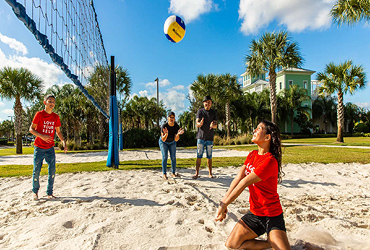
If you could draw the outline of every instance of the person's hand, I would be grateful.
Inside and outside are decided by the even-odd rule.
[[[167,136],[168,134],[168,130],[165,126],[163,129],[163,136]]]
[[[222,202],[221,202],[218,208],[217,214],[215,220],[215,221],[219,221],[222,222],[226,217],[228,211],[227,209],[227,205]]]
[[[40,137],[42,140],[48,143],[49,143],[53,141],[53,138],[51,136],[43,134],[41,134]]]
[[[184,132],[184,129],[181,128],[179,129],[177,134],[180,135],[184,134],[185,130]]]
[[[216,121],[212,121],[210,125],[210,130],[214,128],[212,127],[218,124],[217,123]]]
[[[202,127],[204,122],[204,118],[203,117],[199,123],[198,122],[198,127]]]
[[[67,153],[68,149],[67,148],[66,141],[63,140],[62,143],[63,145],[64,153]]]

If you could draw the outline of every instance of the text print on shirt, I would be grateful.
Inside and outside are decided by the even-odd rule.
[[[253,167],[253,165],[249,163],[248,163],[245,168],[245,175],[247,176],[249,174],[254,172],[255,167]]]
[[[54,124],[55,122],[48,121],[44,121],[43,130],[42,129],[43,133],[49,134],[52,134],[54,130]]]

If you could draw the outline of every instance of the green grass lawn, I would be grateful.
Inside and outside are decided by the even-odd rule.
[[[283,144],[285,143],[306,144],[331,145],[350,146],[370,146],[370,137],[344,137],[344,143],[336,143],[336,138],[332,137],[330,138],[308,138],[296,139],[292,139],[282,140]]]
[[[16,149],[15,147],[11,148],[1,148],[0,146],[0,156],[16,155]],[[107,151],[107,149],[103,150],[84,150],[74,151],[70,151],[66,152],[69,154],[72,153],[83,153],[94,152]],[[23,146],[22,151],[23,154],[33,154],[34,150],[34,148],[32,147],[27,147]],[[55,152],[58,153],[64,153],[64,151],[62,150],[57,150],[56,148]]]
[[[339,148],[308,146],[289,146],[291,145],[283,147],[283,164],[292,163],[307,163],[311,162],[324,163],[349,163],[353,162],[366,164],[370,163],[370,149],[343,148]],[[116,169],[106,167],[106,161],[101,162],[85,163],[61,163],[57,164],[57,174],[68,173],[74,173],[88,171],[115,171]],[[138,160],[134,161],[120,161],[119,170],[142,169],[161,169],[161,160]],[[1,166],[0,164],[0,177],[25,176],[32,176],[32,165],[11,165]],[[213,157],[213,166],[216,167],[239,166],[243,164],[246,156],[240,157]],[[195,168],[195,158],[191,159],[177,159],[177,168]],[[217,148],[224,148],[236,150],[249,151],[257,149],[257,145],[240,145],[236,146],[217,146]],[[47,166],[44,165],[41,172],[42,175],[47,174]],[[202,162],[202,167],[206,167],[206,161],[204,158]],[[167,164],[171,164],[169,160]]]

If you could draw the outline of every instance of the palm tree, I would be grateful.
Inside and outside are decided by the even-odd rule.
[[[47,89],[46,93],[48,93],[53,94],[56,98],[55,102],[55,107],[54,112],[58,114],[60,117],[61,121],[63,121],[63,129],[66,133],[66,138],[67,140],[71,140],[74,133],[73,128],[73,120],[72,111],[69,106],[72,104],[69,104],[70,100],[69,98],[74,95],[75,89],[74,85],[70,84],[66,84],[61,87],[57,85],[53,85],[51,88]]]
[[[314,119],[321,119],[322,117],[325,127],[325,131],[327,134],[328,130],[328,125],[330,124],[335,127],[335,122],[337,114],[336,113],[336,107],[335,98],[331,96],[318,96],[312,103],[312,115]]]
[[[1,136],[6,135],[7,139],[9,140],[13,131],[14,131],[14,122],[13,122],[9,120],[4,120],[1,124],[0,128],[1,132]]]
[[[271,116],[272,122],[277,123],[276,114],[277,110],[276,93],[276,70],[282,67],[284,68],[291,67],[299,67],[302,63],[303,59],[300,54],[298,44],[294,42],[291,42],[287,32],[282,31],[277,33],[273,32],[263,34],[261,38],[258,41],[252,40],[249,50],[250,54],[246,56],[247,73],[251,75],[258,75],[268,71],[269,76],[270,92]]]
[[[190,130],[190,131],[194,129],[194,121],[195,123],[194,116],[195,118],[194,114],[189,111],[186,111],[184,112],[178,116],[178,120],[180,127],[181,127],[186,130]]]
[[[15,119],[16,143],[16,154],[22,154],[22,114],[23,110],[22,106],[21,99],[28,101],[32,101],[40,97],[43,85],[41,78],[35,75],[30,71],[24,68],[16,69],[9,67],[4,67],[0,72],[0,97],[7,99],[15,99],[14,108]]]
[[[196,114],[198,109],[203,106],[202,104],[202,100],[205,96],[209,95],[213,99],[213,103],[217,102],[217,91],[215,87],[217,84],[218,77],[214,74],[206,74],[208,75],[199,74],[196,80],[191,84],[190,89],[192,92],[194,99],[189,99],[190,103],[191,111],[195,114]]]
[[[110,67],[101,66],[97,66],[93,74],[89,78],[89,86],[87,86],[88,90],[101,107],[103,109],[109,114],[109,104],[110,86],[109,88]],[[131,89],[132,83],[128,71],[121,66],[117,65],[115,68],[116,78],[116,84],[118,95],[123,96],[124,101],[128,100]],[[100,143],[103,144],[107,138],[105,138],[106,133],[107,121],[104,115],[99,112],[99,127]]]
[[[337,136],[337,142],[343,142],[344,112],[344,108],[343,95],[347,93],[353,94],[356,89],[365,87],[366,75],[362,66],[353,65],[351,60],[340,64],[336,65],[332,62],[328,64],[323,72],[318,73],[318,80],[324,83],[319,88],[319,94],[328,94],[330,95],[337,91],[338,100],[337,111],[337,127],[338,131]]]
[[[237,76],[235,75],[232,76],[228,73],[223,75],[218,76],[218,79],[217,83],[219,83],[214,87],[216,88],[218,93],[217,96],[219,98],[220,102],[224,104],[225,105],[226,125],[227,133],[227,137],[229,140],[230,136],[230,103],[239,98],[242,94],[241,87],[239,83],[237,81]]]
[[[354,127],[356,122],[360,120],[361,109],[357,105],[350,102],[349,102],[345,104],[344,122],[348,127],[348,130],[350,133],[352,135]]]
[[[268,89],[264,89],[261,93],[254,92],[250,93],[245,93],[246,105],[241,111],[247,113],[250,121],[249,123],[250,127],[250,132],[252,132],[259,122],[263,120],[264,119],[269,119],[271,112],[270,114],[269,100],[270,92]]]
[[[333,22],[339,25],[344,24],[348,24],[350,25],[358,22],[362,20],[369,21],[370,19],[370,1],[368,0],[338,0],[336,4],[333,7],[330,13],[333,19]]]
[[[302,88],[301,88],[297,85],[292,85],[288,89],[284,89],[282,92],[278,93],[283,96],[282,100],[283,100],[282,106],[283,106],[286,113],[291,123],[291,135],[293,135],[294,117],[298,112],[303,114],[308,115],[308,111],[310,110],[310,107],[304,106],[302,106],[302,103],[306,101],[310,100],[310,98],[308,94],[306,89]]]

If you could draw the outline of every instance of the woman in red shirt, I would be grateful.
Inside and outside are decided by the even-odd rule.
[[[227,206],[231,203],[248,187],[250,194],[249,202],[250,204],[250,209],[237,223],[226,241],[225,246],[234,249],[266,249],[270,248],[277,249],[291,249],[288,241],[282,209],[277,191],[277,185],[281,180],[282,175],[281,164],[282,155],[281,150],[281,141],[279,128],[274,124],[268,121],[262,121],[254,131],[252,142],[258,145],[258,150],[253,151],[248,155],[244,164],[241,168],[238,174],[232,182],[228,190],[220,203],[215,221],[223,221],[227,213]],[[266,241],[254,239],[267,232],[268,240]]]

